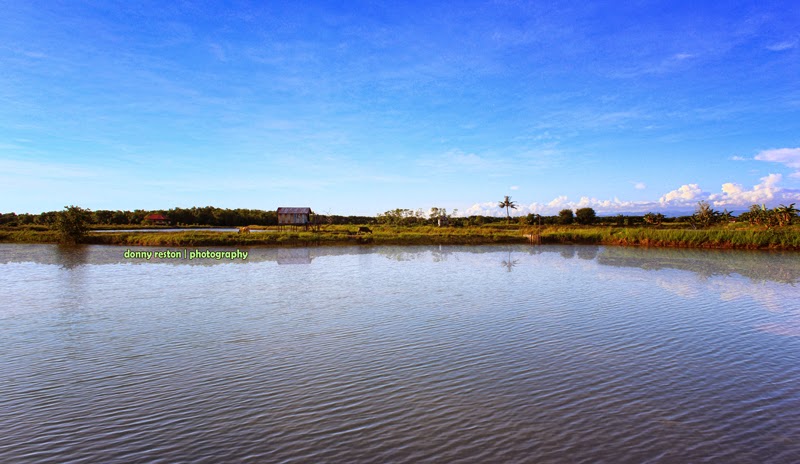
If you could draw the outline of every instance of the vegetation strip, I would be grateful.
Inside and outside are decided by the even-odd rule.
[[[126,232],[110,233],[88,233],[80,243],[134,246],[301,246],[327,245],[470,245],[516,243],[528,243],[530,239],[526,235],[540,238],[540,243],[551,244],[563,243],[648,246],[659,247],[721,248],[752,249],[800,250],[800,228],[795,226],[774,230],[760,230],[751,228],[667,229],[636,227],[629,228],[578,226],[557,226],[534,228],[511,225],[507,228],[479,227],[442,229],[437,227],[421,227],[407,228],[387,226],[372,226],[373,234],[353,235],[353,227],[335,226],[319,231],[282,232],[270,231],[248,234],[202,231],[163,233]],[[59,233],[48,230],[0,230],[0,241],[24,243],[59,243]]]
[[[450,216],[444,208],[433,208],[427,219],[418,211],[400,209],[389,211],[374,218],[330,216],[315,216],[315,222],[304,228],[287,229],[276,227],[268,215],[257,216],[257,211],[241,210],[262,218],[271,225],[234,223],[241,226],[238,233],[204,230],[160,232],[158,228],[100,232],[112,225],[107,222],[97,222],[104,216],[75,206],[66,207],[62,212],[25,217],[26,223],[6,223],[0,226],[0,242],[33,243],[79,243],[136,246],[306,246],[329,245],[472,245],[514,243],[560,243],[626,245],[664,247],[800,250],[800,225],[796,224],[798,211],[793,205],[771,208],[755,205],[735,219],[731,213],[714,211],[707,202],[700,202],[694,214],[683,218],[666,218],[660,214],[650,213],[637,217],[598,217],[591,208],[561,211],[558,216],[545,217],[532,215],[512,219],[508,212],[517,206],[506,196],[497,206],[506,210],[506,219],[478,216],[466,218]],[[203,208],[184,211],[203,212]]]

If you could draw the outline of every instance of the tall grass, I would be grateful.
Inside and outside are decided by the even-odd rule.
[[[774,230],[729,228],[717,228],[700,230],[684,229],[621,228],[586,228],[582,229],[544,229],[541,234],[543,243],[589,243],[625,245],[712,248],[736,248],[751,249],[764,248],[800,250],[800,232],[795,228],[787,228]]]
[[[166,232],[146,232],[93,233],[86,236],[85,243],[114,245],[182,247],[199,246],[285,246],[380,244],[389,245],[421,245],[438,244],[471,245],[502,243],[527,243],[526,234],[539,235],[542,243],[566,243],[707,248],[777,249],[800,250],[800,227],[795,226],[772,230],[736,225],[701,230],[634,227],[551,226],[540,228],[510,224],[492,224],[487,226],[449,227],[421,226],[417,227],[371,226],[372,234],[357,235],[358,226],[325,226],[321,231],[307,230],[275,230],[246,234],[206,231]],[[37,243],[57,243],[58,237],[54,230],[6,229],[0,230],[0,242]]]

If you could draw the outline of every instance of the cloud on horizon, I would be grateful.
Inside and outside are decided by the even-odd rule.
[[[659,199],[659,204],[666,206],[666,205],[679,206],[697,203],[697,199],[707,195],[699,188],[698,184],[686,184],[675,190],[669,192]]]
[[[592,208],[600,214],[625,213],[639,213],[663,211],[681,211],[692,212],[699,201],[709,201],[714,207],[743,209],[755,204],[775,205],[779,203],[790,203],[800,201],[800,190],[783,188],[778,185],[783,178],[781,174],[770,174],[760,179],[762,181],[749,189],[735,183],[723,183],[720,194],[706,192],[697,184],[686,184],[661,196],[658,201],[628,201],[617,198],[605,200],[584,196],[577,201],[572,201],[566,196],[559,196],[546,203],[535,202],[527,205],[519,205],[517,209],[512,211],[514,216],[523,216],[529,214],[553,215],[564,209]],[[479,215],[499,217],[505,216],[505,211],[497,208],[497,202],[489,201],[474,204],[463,212],[463,216]]]

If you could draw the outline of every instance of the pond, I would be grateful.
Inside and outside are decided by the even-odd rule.
[[[800,454],[800,259],[793,253],[570,246],[242,248],[247,258],[124,259],[125,247],[0,244],[0,462],[658,462],[799,462]],[[136,251],[165,249],[136,247]]]

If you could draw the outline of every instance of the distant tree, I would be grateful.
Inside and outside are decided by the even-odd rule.
[[[57,218],[59,213],[55,211],[48,212],[44,212],[38,215],[34,219],[34,223],[50,227],[55,224]]]
[[[749,211],[741,214],[738,219],[747,221],[752,225],[762,225],[769,229],[773,227],[790,225],[794,217],[797,216],[798,210],[794,207],[794,203],[787,206],[781,205],[772,209],[767,208],[765,204],[759,205],[755,204],[750,207]]]
[[[575,213],[575,219],[578,224],[589,225],[593,223],[596,219],[596,212],[590,207],[577,209]]]
[[[665,218],[664,214],[658,213],[654,213],[650,212],[645,214],[643,218],[644,222],[651,225],[660,226]]]
[[[517,209],[517,207],[516,203],[510,200],[510,196],[505,196],[503,201],[499,202],[498,205],[500,209],[505,208],[507,212],[507,222],[510,222],[510,215],[509,208],[513,209]]]
[[[0,214],[0,224],[7,225],[16,225],[17,221],[17,214],[13,212],[9,212],[11,213]]]
[[[440,227],[449,225],[451,217],[457,213],[457,209],[452,212],[454,213],[448,214],[446,208],[432,207],[430,210],[429,218],[430,218],[432,224]]]
[[[704,228],[714,224],[719,221],[720,212],[714,210],[708,202],[704,201],[700,201],[694,214],[689,219],[690,225],[694,228]]]
[[[484,216],[477,215],[473,215],[468,217],[468,222],[470,225],[477,226],[483,225],[485,221]]]
[[[61,243],[67,243],[76,244],[81,242],[88,232],[91,219],[91,211],[75,206],[69,206],[63,211],[58,214],[55,224]]]
[[[559,212],[559,223],[564,224],[572,224],[574,221],[574,215],[572,210],[570,209],[564,209]]]
[[[17,217],[19,225],[27,225],[32,224],[34,223],[35,215],[27,213],[22,213],[24,214],[19,214]]]
[[[112,220],[114,216],[114,212],[109,210],[98,210],[93,213],[94,222],[98,224],[111,224]]]
[[[775,213],[778,219],[780,226],[789,225],[800,210],[794,207],[795,203],[793,203],[788,206],[782,205],[782,204],[778,207],[774,208]]]
[[[378,214],[377,219],[378,223],[393,225],[411,225],[424,220],[421,211],[416,212],[410,209],[396,208],[397,209],[387,211],[381,214]]]
[[[526,224],[529,225],[537,225],[541,222],[542,216],[538,214],[532,213],[531,213],[526,216]]]

